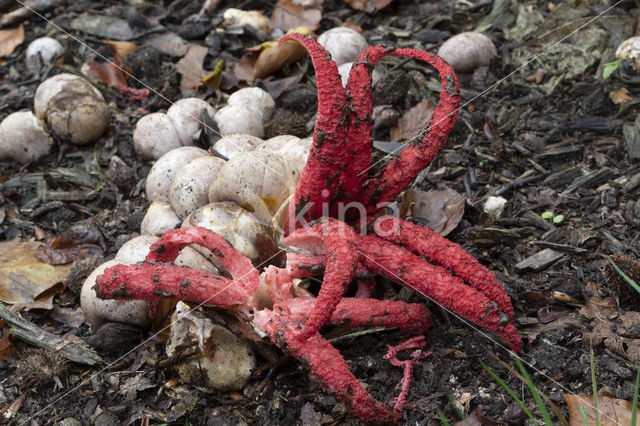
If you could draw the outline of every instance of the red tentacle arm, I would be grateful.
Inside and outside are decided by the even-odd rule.
[[[395,281],[399,281],[465,318],[481,326],[492,330],[506,341],[514,351],[518,352],[521,348],[521,340],[514,326],[508,322],[508,317],[501,315],[497,304],[476,290],[464,284],[459,278],[451,276],[445,269],[431,264],[402,248],[373,236],[365,236],[360,238],[358,245],[360,260],[369,270]]]
[[[394,158],[390,164],[386,167],[380,177],[376,177],[367,182],[361,193],[360,201],[366,206],[369,213],[378,211],[385,203],[392,202],[433,159],[446,142],[457,118],[460,101],[458,81],[453,70],[442,58],[423,51],[412,49],[384,50],[386,55],[412,57],[425,61],[434,67],[439,72],[442,82],[442,89],[437,107],[431,119],[418,136],[418,140],[405,148],[398,158]],[[385,48],[377,46],[370,48],[379,50]]]
[[[149,264],[169,262],[174,262],[181,250],[190,244],[196,244],[207,248],[229,272],[233,278],[241,284],[246,292],[254,292],[258,287],[259,271],[253,267],[252,262],[225,240],[221,235],[202,227],[178,228],[167,232],[150,247],[150,251],[145,260]]]
[[[302,341],[315,333],[325,324],[335,310],[347,286],[353,278],[358,262],[357,252],[355,248],[356,233],[345,223],[332,219],[327,220],[299,230],[283,239],[283,244],[300,249],[307,250],[315,254],[322,254],[325,258],[326,265],[323,283],[317,297],[316,302],[307,322],[299,337]]]
[[[247,305],[251,303],[249,299],[250,295],[245,289],[241,282],[176,265],[144,264],[142,265],[117,265],[107,269],[97,278],[95,288],[98,297],[112,299],[133,299],[150,300],[173,297],[179,300],[216,305]]]
[[[286,35],[280,39],[280,44],[289,41],[297,41],[305,47],[310,55],[317,77],[318,103],[317,115],[310,153],[295,190],[288,214],[288,224],[285,228],[285,234],[305,224],[297,220],[303,218],[307,221],[315,220],[323,215],[323,205],[333,204],[340,175],[347,169],[350,149],[345,142],[350,123],[350,117],[346,94],[336,65],[327,51],[310,36],[295,33]]]
[[[346,87],[350,99],[351,113],[351,127],[348,135],[350,151],[349,166],[341,176],[340,182],[343,193],[343,203],[358,199],[359,194],[368,176],[366,172],[371,166],[373,142],[372,131],[374,122],[373,115],[372,83],[371,76],[372,71],[379,59],[385,55],[385,48],[381,46],[368,47],[353,63]]]
[[[366,422],[385,419],[390,420],[390,413],[388,408],[382,403],[374,399],[362,386],[356,377],[352,374],[340,353],[325,339],[319,333],[315,333],[306,340],[301,340],[297,337],[301,331],[289,318],[287,314],[275,311],[260,311],[258,316],[254,319],[254,323],[270,337],[273,342],[307,365],[313,376],[332,392],[336,394],[337,398],[343,403],[348,410]]]
[[[363,327],[382,326],[386,328],[396,328],[416,334],[425,332],[431,326],[431,316],[426,308],[419,304],[410,304],[398,301],[370,299],[342,298],[328,321],[332,323],[343,323],[351,327]],[[310,312],[314,307],[316,300],[312,298],[296,298],[287,302],[286,307],[293,321],[306,322]]]
[[[414,367],[417,362],[431,354],[431,352],[421,350],[426,343],[424,336],[415,336],[400,344],[395,346],[387,345],[388,352],[384,357],[393,365],[399,367],[403,367],[403,377],[400,383],[401,391],[394,406],[394,421],[398,422],[400,418],[402,411],[406,405]],[[411,354],[411,358],[407,360],[398,360],[397,355],[400,350],[417,349]]]
[[[515,317],[511,302],[506,292],[492,273],[458,245],[444,238],[427,227],[420,226],[389,216],[384,216],[377,219],[373,228],[377,235],[385,240],[403,245],[408,249],[446,268],[467,282],[488,298],[496,302],[499,308],[511,318]]]

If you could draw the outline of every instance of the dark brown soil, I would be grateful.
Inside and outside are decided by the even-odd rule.
[[[627,334],[621,351],[608,344],[593,329],[600,323],[615,324],[619,314],[639,308],[633,301],[622,306],[620,312],[601,318],[589,311],[595,298],[618,297],[615,274],[604,273],[610,255],[630,256],[628,268],[634,267],[640,233],[638,108],[640,81],[628,62],[603,81],[602,64],[615,61],[613,48],[638,29],[601,25],[608,36],[602,59],[571,78],[558,78],[554,88],[543,84],[562,75],[557,56],[542,56],[537,64],[516,73],[515,51],[539,52],[545,43],[538,33],[516,42],[502,31],[514,27],[516,13],[526,5],[510,4],[501,14],[491,14],[495,2],[427,2],[396,0],[375,15],[358,12],[340,0],[325,0],[321,32],[348,20],[359,25],[371,44],[421,48],[432,52],[452,34],[477,28],[481,23],[497,45],[498,55],[491,65],[460,77],[464,105],[450,141],[414,186],[422,190],[450,188],[468,198],[463,219],[448,238],[460,244],[499,276],[516,309],[515,323],[525,342],[521,355],[536,386],[568,417],[564,394],[591,394],[590,336],[594,338],[595,375],[600,393],[631,402],[638,362],[638,332]],[[126,353],[147,337],[127,328],[92,341],[87,324],[72,326],[60,317],[79,308],[78,289],[87,273],[102,259],[97,259],[77,271],[57,299],[56,309],[24,311],[22,315],[54,334],[71,333],[95,344],[108,365],[104,370],[67,362],[61,374],[26,374],[19,364],[34,348],[15,338],[11,339],[18,351],[0,362],[0,409],[25,396],[11,422],[48,425],[73,417],[64,424],[195,424],[202,425],[271,424],[360,424],[293,358],[271,364],[259,357],[260,368],[242,392],[215,392],[179,383],[177,374],[167,365],[163,339],[155,337]],[[82,235],[81,240],[104,247],[104,258],[112,257],[119,247],[137,233],[148,204],[144,197],[144,179],[152,164],[136,157],[131,138],[140,106],[151,112],[167,108],[168,102],[155,95],[132,103],[104,84],[100,87],[112,110],[111,130],[92,146],[78,147],[58,141],[50,157],[23,167],[10,160],[0,161],[0,240],[45,240],[62,235]],[[481,359],[519,395],[540,422],[542,417],[525,385],[496,359],[516,367],[502,343],[488,332],[472,327],[424,298],[379,279],[376,295],[427,304],[434,316],[434,326],[426,333],[430,355],[418,364],[402,424],[440,424],[437,409],[453,424],[460,420],[453,406],[457,406],[467,415],[477,412],[501,424],[531,424],[517,404],[481,367]],[[227,7],[262,10],[269,17],[276,1],[221,2],[210,24],[185,20],[200,9],[202,2],[157,2],[157,12],[167,12],[159,22],[186,39],[209,47],[204,69],[211,69],[224,57],[229,76],[245,48],[262,42],[260,34],[211,33]],[[407,335],[389,329],[336,343],[354,373],[378,399],[390,403],[403,372],[383,359],[387,345],[401,343]],[[63,70],[52,66],[32,75],[24,66],[24,52],[30,40],[47,34],[66,37],[37,15],[25,19],[25,40],[0,68],[0,120],[14,111],[32,110],[34,91],[42,80]],[[396,79],[402,90],[394,91],[383,85],[376,92],[376,103],[392,104],[401,115],[427,95],[436,102],[437,75],[418,62],[395,60],[381,62],[382,78]],[[140,33],[148,23],[126,3],[85,0],[78,2],[57,1],[42,13],[107,57],[110,51],[99,38],[71,29],[67,24],[78,14],[120,14]],[[280,114],[296,114],[295,131],[299,134],[315,112],[313,68],[307,62],[306,76],[276,99]],[[160,54],[161,69],[139,65],[136,75],[172,102],[181,98],[174,58]],[[78,69],[95,55],[69,38],[63,64]],[[607,0],[575,2],[576,18],[595,17],[607,8]],[[482,209],[487,196],[503,196],[507,201],[502,217],[493,221]],[[93,189],[51,173],[60,168],[76,168],[78,176],[104,184]],[[545,249],[555,250],[557,259],[548,264],[525,268],[520,262]],[[635,2],[625,0],[605,15],[638,18]],[[526,2],[527,7],[548,19],[554,6],[546,0]],[[616,106],[609,94],[624,87],[631,101]],[[215,106],[223,104],[218,89],[200,93]],[[526,79],[540,67],[548,71],[540,85]],[[40,173],[49,188],[43,192],[34,179],[26,179],[29,173]],[[556,225],[540,216],[547,210],[564,217]],[[123,160],[125,167],[109,169],[110,160],[115,154]],[[389,139],[388,125],[377,130],[376,140]],[[279,79],[303,68],[290,67],[276,74]],[[18,5],[0,0],[0,14]],[[566,303],[554,292],[561,292],[573,299]],[[273,132],[287,124],[285,120],[269,129]],[[571,45],[580,45],[582,39],[574,35]],[[142,46],[144,36],[131,40]],[[548,318],[549,313],[560,313],[558,319]],[[228,94],[238,86],[221,89]],[[555,425],[560,419],[550,410]]]

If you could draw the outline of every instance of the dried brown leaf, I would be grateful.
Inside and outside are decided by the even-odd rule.
[[[586,292],[590,295],[587,300],[587,304],[580,309],[580,313],[589,319],[597,319],[604,322],[608,316],[618,311],[618,307],[614,298],[612,297],[602,297],[599,295],[598,288],[595,283],[589,281],[586,284]]]
[[[301,73],[298,73],[291,76],[280,79],[273,79],[265,80],[264,83],[266,89],[273,98],[276,99],[281,95],[284,90],[300,82],[305,75]]]
[[[21,23],[17,28],[6,30],[0,30],[0,57],[3,57],[11,55],[16,47],[20,45],[24,40],[24,28]]]
[[[393,0],[342,0],[347,4],[354,9],[366,12],[372,14],[376,13],[380,10],[389,5]]]
[[[17,303],[13,304],[11,308],[13,312],[25,311],[34,310],[49,310],[53,309],[54,303],[54,298],[65,289],[65,285],[61,283],[58,283],[43,292],[33,301],[28,302],[24,303]]]
[[[391,129],[390,134],[392,141],[409,140],[415,138],[420,133],[422,129],[432,116],[435,110],[435,106],[426,97],[425,99],[407,111],[399,120],[397,126]]]
[[[600,426],[609,426],[626,425],[631,424],[631,414],[632,406],[628,401],[612,398],[605,396],[597,396],[598,404]],[[594,399],[592,395],[581,395],[563,394],[563,397],[566,401],[569,413],[569,422],[570,426],[583,426],[584,424],[578,407],[582,406],[587,414],[588,422],[590,425],[596,423],[595,411],[593,407],[594,403]]]
[[[291,42],[287,41],[281,45],[268,48],[262,51],[258,57],[253,70],[253,78],[260,78],[270,74],[280,69],[286,64],[292,64],[306,55],[306,51],[302,45],[296,42]]]
[[[259,54],[256,52],[252,52],[250,51],[241,57],[234,67],[234,75],[237,79],[241,81],[252,82],[254,79],[254,68]]]
[[[10,340],[10,332],[0,338],[0,360],[4,360],[11,357],[14,353],[16,349]]]
[[[112,56],[117,59],[115,63],[119,65],[124,63],[126,59],[127,55],[137,48],[137,45],[131,42],[125,41],[121,41],[109,40],[104,43],[111,48]]]
[[[175,64],[178,71],[182,76],[181,82],[180,84],[182,89],[192,89],[197,87],[205,74],[203,67],[203,62],[208,50],[207,47],[192,43],[184,57]]]
[[[84,314],[82,308],[79,306],[73,309],[71,308],[64,308],[57,305],[54,305],[51,311],[50,317],[54,320],[71,328],[75,328],[81,326],[84,321]]]
[[[55,249],[48,246],[41,246],[38,251],[37,257],[41,260],[52,265],[60,265],[72,263],[72,262],[103,253],[102,249],[96,245],[84,245],[66,249]]]
[[[465,198],[452,189],[448,188],[444,190],[434,191],[423,191],[409,190],[405,192],[402,203],[400,207],[400,216],[404,218],[409,216],[443,236],[449,234],[459,223],[464,213]]]
[[[560,306],[546,306],[539,309],[537,313],[537,317],[540,323],[547,324],[565,316],[571,312],[564,307]]]
[[[113,63],[109,62],[94,62],[89,66],[88,75],[90,78],[99,79],[109,85],[114,87],[119,85],[126,86],[127,81],[127,77],[125,73]]]
[[[28,242],[10,241],[8,242],[0,242],[0,300],[6,303],[31,303],[40,295],[57,283],[61,282],[68,276],[71,266],[67,265],[51,266],[36,258],[39,247],[43,244],[35,242]]]
[[[182,57],[188,52],[189,44],[177,34],[170,32],[150,36],[144,43],[156,49],[163,54],[174,57]]]
[[[306,9],[301,5],[294,5],[292,0],[279,0],[275,7],[271,18],[271,22],[273,26],[280,29],[285,32],[293,28],[304,26],[314,30],[320,28],[320,22],[322,18],[322,14],[320,10],[316,9]]]
[[[626,87],[622,87],[620,88],[609,92],[609,97],[614,104],[617,105],[625,103],[633,99],[629,94],[629,93]]]
[[[454,423],[454,426],[482,426],[483,424],[477,417],[474,412],[472,414],[468,416],[463,420]]]

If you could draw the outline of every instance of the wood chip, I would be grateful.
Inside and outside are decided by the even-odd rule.
[[[614,173],[613,169],[606,167],[592,172],[577,178],[560,194],[565,195],[569,194],[582,187],[585,188],[591,188],[607,181]]]
[[[518,272],[522,272],[527,270],[538,271],[544,269],[550,265],[564,256],[563,254],[554,250],[547,248],[527,258],[515,265],[515,267]]]

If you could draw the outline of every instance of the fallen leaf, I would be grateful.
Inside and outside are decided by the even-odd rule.
[[[168,32],[151,36],[144,43],[156,49],[163,54],[174,57],[182,57],[187,53],[189,46],[187,42],[175,33]]]
[[[260,78],[279,70],[286,64],[291,64],[302,58],[306,55],[306,51],[302,45],[296,42],[288,41],[281,45],[277,45],[263,50],[259,55],[255,63],[253,71],[253,78]]]
[[[537,317],[540,323],[547,324],[565,316],[571,313],[565,307],[559,306],[546,306],[539,309],[537,313]]]
[[[618,308],[616,301],[613,297],[601,297],[598,291],[598,287],[594,282],[588,281],[585,286],[586,288],[586,292],[589,296],[586,305],[580,309],[580,313],[589,319],[597,319],[604,322],[608,316],[617,312]]]
[[[312,30],[317,30],[320,26],[320,22],[322,18],[322,14],[320,10],[311,8],[306,10],[303,5],[294,5],[292,0],[279,0],[275,6],[271,18],[271,22],[273,26],[280,29],[285,32],[293,28],[303,26],[310,28]]]
[[[429,121],[435,111],[435,107],[427,97],[425,99],[407,111],[399,120],[397,126],[390,130],[391,141],[410,140],[418,136],[427,122]]]
[[[635,364],[640,363],[640,331],[637,326],[640,317],[640,313],[634,312],[628,312],[620,313],[614,296],[600,297],[596,283],[587,281],[585,294],[588,295],[585,306],[581,307],[580,314],[591,320],[596,318],[595,325],[591,331],[585,334],[585,338],[591,341],[593,345],[603,344],[609,350]]]
[[[222,78],[225,62],[224,60],[220,60],[213,71],[208,75],[204,77],[202,82],[208,87],[213,89],[217,89],[220,85]]]
[[[139,373],[138,375],[124,379],[121,384],[118,388],[118,392],[123,395],[132,400],[134,400],[136,396],[137,392],[142,391],[146,389],[152,388],[157,385],[143,374],[145,373]]]
[[[389,5],[393,0],[342,0],[351,7],[357,10],[363,11],[371,14],[375,14],[380,10]]]
[[[8,304],[32,302],[41,294],[66,278],[72,265],[64,265],[54,266],[46,264],[37,258],[38,249],[43,243],[31,242],[8,241],[10,242],[0,242],[0,300]]]
[[[196,44],[190,44],[187,52],[183,58],[176,63],[176,68],[182,77],[180,85],[184,89],[195,89],[200,83],[204,75],[203,62],[208,50],[207,47]]]
[[[137,45],[131,42],[125,41],[121,41],[109,40],[104,43],[111,48],[112,56],[117,59],[116,63],[119,65],[124,63],[126,59],[127,55],[137,48]]]
[[[89,67],[87,75],[91,78],[100,79],[111,87],[120,86],[126,86],[127,81],[127,77],[125,73],[113,63],[109,62],[93,62]]]
[[[303,426],[321,426],[321,413],[315,410],[313,403],[307,402],[302,408],[300,412],[300,420]]]
[[[444,237],[451,232],[459,223],[464,213],[465,198],[452,189],[448,188],[444,190],[424,192],[426,191],[406,190],[400,208],[400,217],[405,218],[410,216],[419,223],[430,228]]]
[[[88,244],[66,249],[55,249],[45,245],[40,247],[38,250],[37,258],[51,265],[63,265],[92,256],[103,253],[102,249],[96,245],[90,245]]]
[[[248,52],[239,59],[234,68],[234,75],[239,81],[254,82],[254,72],[255,64],[260,53],[254,52]]]
[[[281,79],[277,79],[265,80],[264,83],[266,89],[272,97],[273,99],[277,99],[282,93],[286,89],[291,86],[300,82],[305,75],[302,73],[297,73],[295,74]]]
[[[128,40],[138,35],[131,27],[126,20],[113,16],[89,15],[80,15],[73,19],[70,23],[72,29],[89,34],[105,39]]]
[[[0,30],[0,57],[9,56],[14,50],[18,46],[24,41],[24,28],[21,23],[17,28],[6,30]]]
[[[51,311],[51,318],[56,321],[60,323],[65,325],[70,328],[75,328],[81,326],[85,319],[83,311],[81,307],[79,306],[74,309],[70,308],[63,308],[57,305],[54,305]]]
[[[612,102],[616,105],[622,104],[629,101],[633,99],[629,94],[629,93],[626,87],[622,87],[618,89],[610,92],[609,91],[609,96]]]
[[[56,295],[60,293],[65,290],[65,284],[59,283],[41,293],[35,300],[29,302],[23,303],[16,303],[11,306],[12,312],[16,312],[34,310],[52,310],[54,306],[53,302]]]
[[[631,424],[631,415],[632,405],[627,401],[620,399],[616,399],[601,395],[597,397],[599,416],[599,422],[600,426],[610,426],[627,425]],[[594,399],[592,395],[581,395],[563,394],[563,397],[566,401],[569,413],[569,426],[583,426],[584,422],[580,413],[579,407],[583,407],[587,415],[589,425],[596,423],[595,411],[593,407],[594,403]]]
[[[601,342],[609,350],[617,355],[626,359],[635,364],[640,363],[640,339],[636,338],[626,338],[619,335],[612,327],[613,323],[608,322],[598,322],[590,333],[585,333],[585,337],[591,341],[594,346],[599,345]]]
[[[454,426],[481,426],[483,425],[475,414],[476,413],[472,413],[472,414],[464,418],[464,420],[459,421],[455,423],[454,422]]]
[[[16,349],[10,340],[10,332],[0,338],[0,360],[4,360],[12,356]]]

